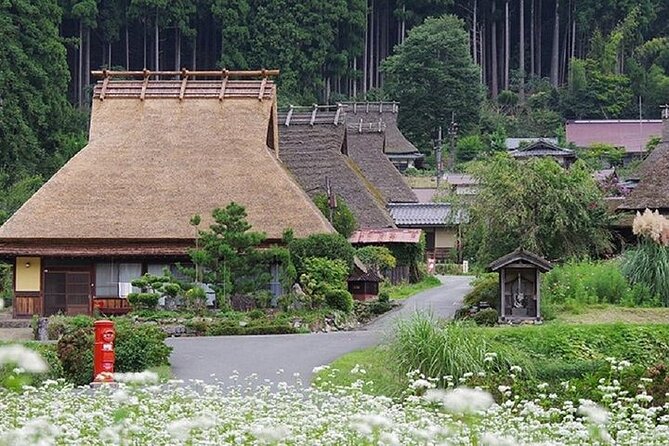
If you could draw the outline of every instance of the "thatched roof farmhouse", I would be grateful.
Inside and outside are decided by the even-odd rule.
[[[189,222],[195,213],[203,217],[203,228],[207,228],[212,210],[234,201],[244,206],[254,230],[264,231],[270,241],[279,241],[285,228],[292,228],[297,236],[334,231],[331,226],[277,158],[278,144],[275,85],[268,77],[277,73],[262,70],[257,72],[104,72],[94,91],[88,145],[69,161],[0,228],[0,256],[15,261],[15,315],[50,314],[61,311],[72,314],[90,312],[96,299],[104,306],[116,306],[129,291],[129,282],[144,272],[160,271],[174,261],[186,259],[187,249],[193,245],[196,232]]]
[[[663,123],[662,139],[660,143],[649,155],[641,165],[639,183],[625,199],[622,204],[617,208],[621,211],[638,211],[642,212],[647,208],[653,210],[657,210],[666,215],[669,211],[669,119],[665,119]]]
[[[359,166],[346,155],[347,149],[345,114],[342,107],[317,106],[309,109],[295,108],[279,113],[279,159],[283,162],[306,192],[312,197],[316,195],[326,193],[326,180],[330,181],[332,192],[343,199],[354,214],[360,228],[373,228],[394,227],[392,219],[386,210],[383,195],[364,176]]]

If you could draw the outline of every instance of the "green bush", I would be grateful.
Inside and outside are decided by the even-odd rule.
[[[389,303],[390,301],[390,294],[387,292],[389,291],[380,291],[378,295],[378,302],[383,303]]]
[[[350,292],[346,290],[340,289],[334,289],[326,292],[325,297],[326,304],[331,308],[336,310],[340,310],[346,313],[350,313],[353,308],[353,298]]]
[[[478,325],[487,326],[495,326],[499,319],[499,315],[497,311],[493,308],[488,308],[477,312],[472,316],[472,320]]]
[[[315,308],[322,303],[326,296],[327,292],[346,288],[346,282],[349,272],[348,267],[344,261],[338,259],[334,260],[326,258],[308,258],[304,260],[304,268],[305,272],[300,276],[300,282],[303,286],[304,292],[312,297],[312,304]]]
[[[205,333],[210,336],[246,335],[286,334],[293,334],[298,333],[298,330],[289,325],[279,324],[274,324],[251,326],[242,326],[224,322],[220,322],[209,325]]]
[[[40,354],[40,355],[48,365],[48,372],[41,374],[36,374],[32,376],[31,385],[40,385],[44,380],[51,379],[58,379],[63,377],[63,368],[57,353],[55,345],[36,342],[27,342],[22,345],[28,348]],[[0,383],[4,383],[13,373],[14,365],[9,364],[4,366],[0,366]],[[3,346],[6,343],[2,342]]]
[[[115,372],[136,372],[143,371],[151,367],[169,364],[168,360],[171,350],[164,342],[166,334],[156,326],[151,325],[133,324],[130,320],[116,319],[116,330],[115,351],[116,357]],[[62,335],[57,346],[58,356],[62,364],[64,377],[75,384],[84,386],[93,380],[93,328],[90,326],[85,328],[77,328],[69,331]]]
[[[482,302],[487,302],[495,309],[499,311],[500,309],[500,298],[499,277],[497,273],[487,273],[479,276],[472,281],[472,290],[464,297],[463,302],[465,306],[477,306]]]
[[[304,265],[304,261],[309,258],[317,257],[344,261],[349,269],[353,266],[353,262],[355,251],[346,238],[339,234],[315,234],[308,237],[300,239],[292,239],[289,244],[291,258],[297,272],[298,277],[305,272]]]
[[[155,309],[158,303],[161,294],[155,293],[129,293],[127,299],[133,310],[138,309],[149,309],[147,310]]]
[[[356,256],[369,268],[371,268],[377,271],[383,271],[389,269],[395,268],[397,262],[391,251],[387,247],[381,246],[365,246],[356,250]]]
[[[205,290],[199,286],[195,286],[186,291],[185,295],[188,308],[195,310],[201,310],[205,309],[207,296]]]
[[[351,236],[357,226],[357,222],[354,214],[343,199],[339,196],[336,196],[337,206],[333,212],[333,220],[332,224],[337,232],[347,238]],[[315,196],[313,200],[315,204],[323,214],[324,216],[329,217],[330,211],[328,195],[322,193]]]
[[[442,275],[457,275],[462,274],[462,265],[457,263],[449,263],[445,264],[435,264],[435,273]]]

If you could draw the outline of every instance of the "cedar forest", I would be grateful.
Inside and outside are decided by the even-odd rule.
[[[669,100],[669,3],[662,0],[225,0],[6,0],[0,2],[0,181],[0,223],[15,211],[34,191],[85,144],[92,80],[90,70],[101,68],[156,69],[280,68],[280,104],[333,103],[342,100],[401,100],[401,128],[422,151],[430,152],[431,131],[456,113],[462,135],[479,135],[492,145],[499,136],[560,136],[565,118],[659,118],[659,106]],[[439,22],[431,18],[448,15]]]

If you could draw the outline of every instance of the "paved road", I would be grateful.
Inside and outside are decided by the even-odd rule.
[[[169,338],[167,342],[174,348],[171,358],[173,374],[180,379],[200,379],[210,383],[216,379],[225,384],[232,384],[231,376],[236,372],[241,378],[256,374],[260,383],[264,380],[294,382],[293,374],[297,372],[303,381],[311,380],[313,367],[326,364],[349,352],[378,344],[387,339],[390,331],[400,318],[410,317],[416,310],[430,311],[437,317],[452,317],[469,288],[470,277],[458,276],[441,277],[443,285],[418,294],[408,299],[401,308],[384,315],[362,329],[356,331],[289,335],[233,336]]]

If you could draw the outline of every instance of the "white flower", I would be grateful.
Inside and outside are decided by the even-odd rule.
[[[119,382],[131,384],[151,384],[159,382],[159,376],[155,372],[147,371],[143,372],[136,372],[118,373],[114,373],[114,380]]]
[[[595,403],[591,401],[587,400],[580,400],[581,404],[578,409],[578,413],[586,417],[595,424],[599,425],[603,425],[608,421],[609,417],[609,413],[604,409]]]
[[[463,413],[487,410],[494,402],[492,396],[487,392],[477,389],[473,389],[465,387],[460,387],[445,392],[443,396],[442,403],[447,410],[458,413]]]
[[[362,368],[359,364],[356,364],[350,373],[353,374],[366,374],[366,370]]]
[[[289,436],[291,431],[289,427],[282,425],[262,426],[258,425],[251,428],[251,432],[261,443],[270,444],[279,442],[283,440]]]
[[[435,387],[436,387],[435,384],[427,380],[423,379],[418,379],[411,382],[410,387],[411,388],[415,390],[422,389],[431,389]]]
[[[313,368],[312,373],[316,374],[322,371],[327,370],[331,367],[327,365],[322,365]]]
[[[516,365],[514,365],[510,367],[510,371],[513,373],[520,373],[522,372],[522,368]]]
[[[401,446],[401,442],[398,436],[394,433],[386,432],[384,432],[379,435],[379,444],[381,445],[394,446]]]
[[[27,372],[32,373],[43,373],[48,370],[48,366],[41,356],[36,352],[18,344],[9,345],[0,347],[0,366],[10,364],[16,365]]]

